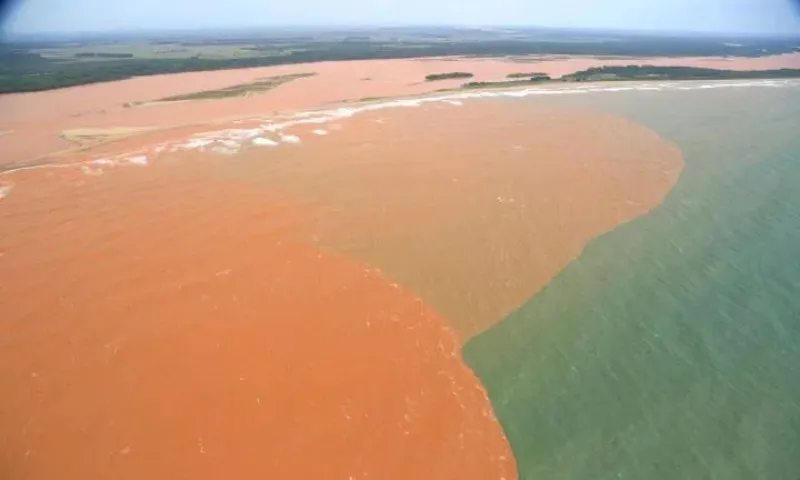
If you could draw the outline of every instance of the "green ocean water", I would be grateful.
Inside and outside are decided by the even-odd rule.
[[[545,289],[495,327],[466,344],[465,359],[483,381],[515,453],[522,479],[800,479],[800,84],[779,88],[754,87],[684,91],[594,93],[561,98],[512,100],[594,108],[632,118],[681,146],[686,164],[681,179],[660,208],[597,239]]]

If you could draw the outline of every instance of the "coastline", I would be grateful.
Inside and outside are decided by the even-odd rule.
[[[474,81],[494,82],[522,69],[541,70],[555,77],[598,66],[636,64],[692,66],[733,70],[757,70],[800,66],[800,53],[768,57],[746,58],[599,58],[585,57],[551,58],[534,57],[524,64],[519,57],[461,58],[433,58],[398,60],[362,60],[346,62],[326,62],[235,70],[150,76],[41,92],[0,95],[0,130],[13,132],[0,137],[0,147],[4,152],[3,164],[19,164],[74,150],[72,145],[60,137],[64,131],[86,129],[150,128],[158,130],[217,124],[255,117],[323,108],[373,98],[400,99],[442,94],[436,90],[460,90],[463,80],[447,80],[427,83],[421,80],[429,73],[463,70],[474,73]],[[267,77],[294,74],[299,70],[315,72],[314,77],[298,79],[273,90],[246,97],[206,101],[164,102],[143,108],[125,107],[132,102],[151,102],[162,98],[206,90],[221,89]],[[479,93],[485,89],[469,89]],[[502,90],[492,86],[489,90]]]
[[[285,45],[279,51],[251,49],[239,40],[215,64],[190,47],[191,60],[156,57],[146,50],[129,54],[138,58],[117,71],[105,44],[80,45],[56,51],[71,65],[61,69],[48,52],[29,49],[55,72],[5,76],[3,88],[46,88],[40,91],[0,94],[0,302],[6,305],[5,347],[0,353],[0,400],[9,434],[0,437],[0,470],[14,477],[459,478],[465,480],[559,477],[690,478],[744,471],[757,477],[799,471],[792,459],[793,360],[792,313],[797,305],[785,287],[800,279],[793,257],[793,232],[800,234],[800,190],[792,189],[800,152],[800,47],[661,39],[656,55],[508,54],[507,43],[477,42],[501,54],[331,59],[346,50],[368,55],[381,43],[315,37],[312,45],[340,45],[327,59],[290,63],[297,58],[318,58]],[[581,51],[652,52],[655,44],[622,37],[575,42]],[[264,55],[248,68],[180,70],[194,65],[220,65],[237,55]],[[427,40],[448,49],[463,33]],[[286,64],[267,64],[265,58],[289,52]],[[103,81],[133,71],[160,73]]]
[[[122,127],[118,126],[64,130],[60,132],[59,137],[68,140],[72,146],[18,162],[0,165],[0,176],[33,169],[52,167],[64,168],[70,165],[58,163],[60,159],[88,155],[114,155],[115,146],[125,143],[141,143],[140,148],[133,148],[134,152],[117,152],[117,156],[133,155],[142,148],[156,144],[179,144],[183,141],[190,142],[204,131],[209,130],[220,133],[240,130],[235,125],[250,124],[268,125],[264,132],[280,130],[290,125],[312,123],[325,123],[338,117],[348,117],[363,111],[397,107],[412,107],[431,102],[457,103],[466,100],[496,97],[522,97],[534,95],[552,95],[628,91],[632,90],[655,91],[670,89],[682,90],[768,86],[772,87],[792,83],[799,83],[800,79],[767,79],[730,79],[708,80],[686,79],[660,80],[628,79],[584,82],[564,82],[556,80],[542,83],[531,83],[520,81],[518,85],[512,85],[441,89],[417,94],[335,101],[311,108],[275,112],[271,115],[241,115],[204,119],[182,124],[159,126]],[[84,143],[72,139],[83,135],[100,137]],[[214,101],[196,100],[184,103],[208,103]],[[89,164],[100,165],[106,162],[93,162]],[[204,145],[198,143],[197,148],[203,149]]]
[[[47,336],[52,358],[30,358],[22,340],[6,375],[23,386],[35,381],[59,393],[55,380],[71,378],[89,387],[72,389],[66,403],[47,404],[77,412],[77,422],[120,417],[114,407],[95,407],[88,395],[99,383],[116,404],[146,414],[167,403],[167,410],[188,411],[201,420],[165,422],[154,426],[134,415],[119,426],[133,442],[112,445],[116,452],[156,458],[160,442],[189,442],[186,452],[214,452],[231,459],[240,453],[214,439],[249,438],[247,445],[280,444],[272,429],[255,428],[263,401],[267,411],[284,411],[283,398],[264,394],[280,377],[290,390],[293,376],[281,362],[304,366],[311,357],[342,372],[338,347],[350,343],[371,348],[344,370],[370,365],[359,384],[400,376],[412,361],[421,362],[420,373],[388,398],[346,411],[344,417],[363,411],[382,426],[395,425],[397,444],[405,443],[408,408],[401,400],[385,419],[379,416],[387,403],[436,385],[435,394],[411,399],[424,404],[431,418],[441,416],[439,410],[459,413],[449,424],[475,423],[474,449],[458,448],[463,475],[516,477],[515,459],[481,384],[458,354],[463,342],[531,294],[530,272],[549,281],[595,237],[656,207],[677,181],[682,167],[680,152],[653,133],[622,118],[567,113],[556,121],[548,113],[527,124],[529,111],[524,104],[490,102],[509,136],[485,143],[461,144],[459,138],[481,139],[484,106],[473,99],[621,91],[618,82],[574,88],[520,88],[438,92],[278,112],[209,124],[178,126],[112,140],[66,155],[56,167],[77,170],[69,182],[52,181],[43,189],[26,188],[4,213],[11,227],[5,266],[9,272],[26,272],[22,284],[6,294],[21,300],[15,327],[46,329],[52,317],[37,310],[35,284],[45,279],[51,297],[73,301],[64,332],[82,342],[63,347],[64,334]],[[374,256],[418,266],[440,295],[506,295],[490,305],[481,321],[452,324],[458,313],[429,307],[431,290],[412,288],[356,244],[350,243],[353,230],[368,245],[385,246]],[[403,125],[409,146],[432,157],[391,149],[394,156],[365,151],[345,169],[338,170],[355,151],[340,153],[330,145],[351,145],[372,137],[385,147]],[[65,450],[49,450],[25,439],[18,442],[17,458],[38,447],[38,468],[64,464],[90,469],[80,452],[97,450],[97,444],[73,442],[64,461],[44,463]],[[174,152],[180,160],[199,158],[200,153],[274,155],[275,162],[199,162],[189,169],[158,161]],[[303,177],[302,162],[291,161],[296,144],[313,137],[304,147],[316,170],[332,165],[343,177],[323,177],[336,188],[325,189],[317,176]],[[331,397],[329,389],[297,398],[333,398],[319,424],[332,424],[357,388],[346,386]],[[441,255],[464,226],[457,212],[475,213],[468,231],[495,231],[490,239],[476,238],[457,247],[448,259]],[[453,127],[423,139],[426,109],[455,120],[472,111],[469,130],[454,121],[436,122]],[[51,373],[75,350],[102,355],[108,362],[89,362],[85,370]],[[277,315],[288,328],[277,336],[261,322],[263,312],[302,312],[298,317]],[[74,433],[74,425],[40,422],[36,431],[53,440]],[[447,151],[463,150],[429,170],[441,132],[448,134]],[[221,403],[244,377],[258,387],[230,404]],[[51,232],[58,256],[50,257],[34,239],[36,230]],[[334,329],[315,338],[332,350],[307,342],[308,352],[291,347],[308,333]],[[223,428],[212,421],[220,407],[243,413]],[[225,312],[236,318],[244,311],[253,313],[231,330],[216,320]],[[336,292],[356,306],[369,299],[364,311],[327,304]],[[34,405],[10,402],[22,429]],[[423,432],[409,444],[424,457],[433,436]],[[374,340],[376,333],[409,351],[408,360]],[[275,214],[287,205],[312,213],[305,219]],[[184,393],[210,390],[188,409],[181,404]],[[302,230],[327,213],[328,226],[310,234]],[[484,162],[503,143],[508,162]],[[265,369],[261,354],[272,347],[282,353]],[[128,389],[139,379],[134,385],[159,401],[143,402]],[[398,113],[380,124],[383,109],[405,109]],[[366,287],[341,290],[343,277]],[[415,247],[399,253],[416,227]],[[639,157],[652,159],[646,172],[635,165]],[[529,243],[539,244],[547,257],[526,250]],[[47,280],[51,271],[64,271],[66,280]],[[321,384],[337,374],[317,369]],[[226,168],[225,182],[216,183],[219,164]],[[354,329],[334,342],[341,324]],[[35,327],[17,320],[32,311]],[[349,180],[365,189],[350,197]],[[576,134],[599,141],[572,144]],[[487,241],[493,245],[484,256],[475,254]],[[374,430],[347,430],[367,439]],[[193,432],[199,423],[205,429],[195,444]],[[230,175],[246,163],[257,169]],[[194,377],[198,365],[213,374]],[[283,160],[285,176],[271,169]],[[488,431],[493,449],[483,454]],[[441,375],[440,362],[456,373]],[[337,132],[333,127],[340,122],[354,122]],[[657,88],[648,82],[625,87]],[[144,310],[126,311],[129,301]],[[407,169],[410,158],[422,169]],[[533,242],[507,242],[511,238],[526,238]],[[497,224],[480,224],[481,219],[496,219]],[[106,179],[87,179],[107,171]],[[243,449],[251,459],[260,452]],[[542,162],[525,161],[540,154]],[[433,197],[437,208],[425,208]],[[217,353],[220,339],[227,348]],[[208,184],[225,186],[207,191]]]
[[[101,139],[83,145],[79,144],[17,163],[5,165],[6,169],[0,169],[0,177],[24,171],[50,167],[59,168],[90,166],[101,167],[105,165],[129,163],[130,158],[149,154],[196,149],[204,152],[213,141],[239,142],[234,151],[227,151],[222,154],[238,153],[243,148],[252,147],[252,140],[264,134],[279,134],[289,127],[306,124],[323,124],[371,111],[389,108],[417,107],[424,104],[440,102],[457,105],[464,101],[498,97],[522,97],[540,95],[567,95],[604,92],[682,90],[719,88],[770,87],[798,83],[800,79],[751,79],[699,80],[623,80],[580,82],[565,82],[557,81],[535,84],[522,82],[518,85],[494,87],[441,89],[422,93],[390,97],[335,101],[317,107],[275,112],[271,115],[242,115],[205,119],[183,124],[160,126],[123,127],[113,126],[60,132],[62,137],[88,132]],[[207,99],[186,103],[208,103]]]

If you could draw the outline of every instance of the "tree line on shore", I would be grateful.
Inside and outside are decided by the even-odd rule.
[[[607,66],[595,67],[563,76],[560,80],[567,81],[604,81],[627,80],[702,80],[725,79],[746,79],[795,78],[800,77],[800,69],[747,70],[743,71],[681,66],[628,65],[626,66]]]
[[[741,71],[679,66],[629,65],[625,66],[608,66],[594,67],[553,79],[545,74],[537,74],[529,77],[515,74],[506,76],[512,80],[498,81],[480,81],[464,83],[462,89],[510,87],[537,83],[570,82],[585,82],[651,80],[710,80],[733,79],[763,79],[800,78],[800,69],[784,69]]]
[[[335,42],[310,42],[281,45],[281,55],[229,58],[204,58],[197,56],[186,58],[142,58],[126,53],[89,52],[73,54],[74,60],[47,58],[36,52],[36,44],[0,44],[0,93],[36,91],[157,74],[242,68],[327,61],[453,56],[503,56],[549,54],[607,56],[709,56],[722,55],[755,56],[790,52],[795,48],[780,43],[756,44],[736,47],[697,39],[675,39],[647,38],[634,41],[575,43],[577,42],[544,42],[504,40],[494,41],[414,42],[383,42],[361,41]],[[241,39],[235,43],[256,42],[252,39]]]

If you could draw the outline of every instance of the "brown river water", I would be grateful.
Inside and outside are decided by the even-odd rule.
[[[17,479],[184,478],[516,478],[516,463],[482,386],[461,359],[461,343],[497,322],[546,285],[593,238],[656,207],[678,179],[683,163],[678,149],[649,130],[623,118],[593,111],[517,102],[512,99],[483,99],[373,111],[321,125],[288,127],[283,143],[222,155],[194,151],[166,153],[143,164],[48,167],[13,174],[13,188],[0,203],[0,350],[0,477]]]

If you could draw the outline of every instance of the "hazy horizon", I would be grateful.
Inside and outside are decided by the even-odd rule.
[[[222,29],[298,26],[314,27],[421,26],[465,26],[568,28],[607,30],[627,30],[682,33],[726,33],[768,35],[800,35],[800,12],[796,0],[610,0],[599,8],[594,0],[570,0],[554,5],[546,0],[497,0],[489,2],[445,0],[436,2],[428,0],[341,0],[335,4],[320,0],[295,0],[291,2],[261,2],[257,0],[229,0],[225,2],[199,2],[188,0],[140,0],[136,2],[113,3],[106,0],[21,0],[4,12],[3,30],[8,36],[41,33],[99,33],[119,31]]]

